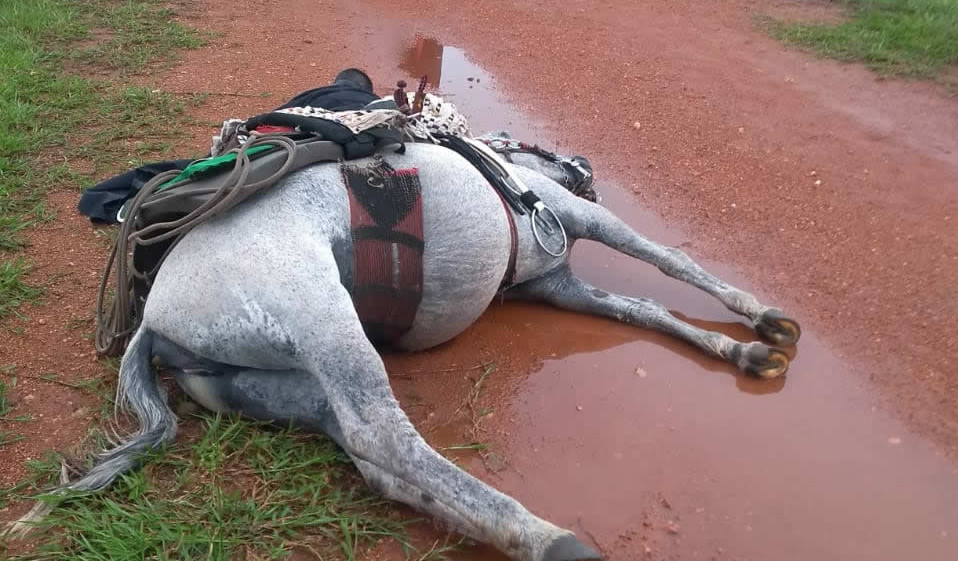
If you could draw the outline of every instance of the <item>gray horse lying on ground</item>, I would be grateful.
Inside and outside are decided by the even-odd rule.
[[[370,486],[387,497],[425,511],[462,534],[493,545],[516,560],[563,561],[601,558],[568,531],[537,517],[516,501],[464,472],[432,449],[417,432],[394,398],[381,356],[366,336],[339,271],[352,257],[349,200],[338,165],[318,164],[293,173],[262,195],[196,227],[170,253],[153,284],[140,325],[122,358],[117,401],[131,407],[142,423],[139,432],[104,456],[94,469],[68,489],[104,489],[121,473],[135,467],[137,455],[175,438],[176,418],[163,399],[150,363],[154,358],[173,373],[185,392],[207,409],[285,423],[325,433],[345,450]],[[501,200],[478,171],[453,151],[429,144],[411,144],[403,155],[388,153],[381,156],[392,166],[417,167],[421,178],[424,229],[423,296],[412,327],[395,346],[408,351],[426,349],[452,339],[476,321],[496,296],[510,260],[511,229]],[[518,215],[518,255],[514,286],[506,292],[508,297],[546,302],[561,308],[604,316],[674,335],[754,376],[771,378],[783,375],[789,363],[785,353],[760,342],[745,343],[683,323],[653,300],[609,294],[574,277],[566,255],[553,258],[538,246],[526,219]],[[605,208],[572,194],[553,180],[564,173],[554,164],[529,155],[516,155],[511,169],[554,210],[570,238],[593,240],[655,265],[666,274],[709,292],[731,310],[748,318],[759,334],[777,345],[794,345],[800,334],[797,322],[704,271],[682,252],[647,241]]]

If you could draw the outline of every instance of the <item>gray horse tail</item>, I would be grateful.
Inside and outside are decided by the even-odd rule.
[[[117,410],[133,410],[140,423],[139,431],[100,455],[97,464],[85,476],[62,487],[63,490],[84,491],[101,490],[110,484],[120,475],[139,466],[145,454],[174,439],[177,428],[177,418],[167,405],[158,385],[151,366],[152,348],[152,334],[142,327],[132,339],[121,362],[116,399]]]

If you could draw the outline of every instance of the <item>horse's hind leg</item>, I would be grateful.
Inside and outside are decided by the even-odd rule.
[[[407,504],[431,515],[451,528],[477,540],[494,545],[514,558],[526,561],[568,561],[601,559],[596,553],[576,539],[574,535],[533,515],[513,499],[495,490],[461,470],[434,451],[415,430],[393,397],[382,362],[360,332],[344,338],[343,345],[323,347],[317,371],[329,373],[318,376],[305,369],[277,371],[233,367],[187,357],[183,352],[167,352],[164,361],[176,370],[177,380],[187,393],[207,408],[225,412],[238,412],[255,419],[288,424],[327,434],[347,452],[371,488],[391,499]]]
[[[405,415],[392,393],[381,358],[370,343],[365,339],[356,320],[354,328],[336,330],[335,344],[307,351],[308,371],[313,372],[326,394],[330,416],[327,430],[351,456],[369,484],[388,497],[406,503],[447,523],[454,529],[475,539],[494,545],[514,558],[529,561],[556,561],[596,559],[601,558],[571,534],[533,515],[515,500],[499,492],[463,471],[437,453],[421,437]]]
[[[480,537],[471,517],[464,515],[463,504],[452,504],[437,500],[428,495],[428,491],[372,463],[352,456],[353,460],[369,485],[390,499],[412,505],[447,523],[451,529],[494,545],[515,559],[550,561],[582,561],[601,560],[600,555],[577,539],[574,535],[538,519],[526,512],[527,516],[534,518],[549,528],[544,531],[530,526],[525,528],[517,527],[505,520],[495,521],[495,531],[510,540],[503,548],[503,542]],[[488,518],[493,521],[500,516],[513,517],[512,506],[504,503],[497,505],[488,502],[470,505],[477,508],[494,508],[507,507],[502,511],[489,511]],[[471,490],[467,487],[456,492],[471,494]],[[525,510],[516,502],[518,509]]]
[[[779,345],[791,345],[797,342],[801,334],[800,328],[797,322],[785,316],[781,310],[761,304],[753,295],[731,286],[706,271],[680,250],[662,245],[646,239],[634,231],[624,222],[605,208],[582,201],[565,218],[574,237],[597,241],[621,252],[654,265],[667,275],[692,285],[716,297],[729,309],[750,319],[758,333]]]
[[[471,538],[490,544],[521,561],[564,561],[601,559],[595,552],[577,540],[573,534],[533,515],[515,500],[499,492],[452,464],[429,446],[407,418],[392,393],[382,359],[366,337],[349,293],[341,282],[331,247],[300,235],[278,251],[278,258],[219,260],[208,266],[208,254],[194,261],[173,256],[164,266],[167,278],[188,279],[177,285],[156,283],[143,319],[171,341],[176,341],[210,361],[252,369],[306,373],[297,392],[284,392],[304,409],[313,409],[312,417],[353,458],[371,485],[391,497],[443,520]],[[212,292],[201,283],[225,285],[211,302],[199,298]],[[180,245],[192,243],[201,248],[205,240],[195,232]],[[187,355],[179,367],[209,368],[203,361],[195,365]],[[283,401],[288,398],[266,396],[267,401]],[[212,407],[222,400],[209,400]]]
[[[765,378],[774,378],[784,374],[788,366],[788,357],[782,352],[759,342],[745,343],[738,342],[723,334],[704,330],[681,321],[673,316],[660,304],[649,299],[633,298],[605,292],[589,285],[573,275],[567,264],[544,276],[525,283],[514,289],[518,296],[546,301],[561,308],[613,318],[636,326],[649,328],[678,337],[692,344],[711,355],[724,359],[749,374]]]
[[[516,559],[527,561],[564,561],[600,559],[599,555],[576,539],[573,534],[533,515],[517,501],[485,484],[448,461],[428,445],[408,419],[393,395],[381,357],[365,336],[349,295],[338,279],[317,276],[296,284],[298,300],[312,303],[307,309],[278,300],[268,308],[277,325],[282,325],[291,338],[296,370],[307,371],[327,402],[315,414],[322,419],[324,429],[353,459],[371,486],[391,498],[404,502],[441,520],[467,536],[492,545]]]

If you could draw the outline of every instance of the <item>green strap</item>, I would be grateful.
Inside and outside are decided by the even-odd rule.
[[[230,152],[219,157],[203,159],[191,163],[174,178],[168,181],[158,188],[157,193],[177,183],[208,172],[213,171],[221,167],[231,166],[235,161],[237,156],[237,152]],[[257,154],[274,149],[275,145],[264,145],[260,146],[255,146],[247,150],[246,153],[251,158]]]

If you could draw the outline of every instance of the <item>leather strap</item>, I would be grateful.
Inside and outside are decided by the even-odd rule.
[[[514,285],[517,268],[518,246],[518,233],[515,218],[507,202],[497,190],[493,189],[499,197],[508,220],[510,233],[510,253],[506,271],[500,284],[499,291],[502,292]]]

